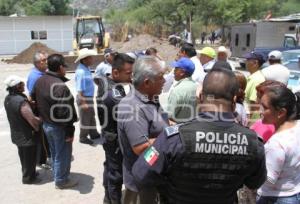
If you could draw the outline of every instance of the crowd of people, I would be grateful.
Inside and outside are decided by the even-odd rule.
[[[264,56],[260,53],[252,52],[245,54],[246,67],[250,74],[246,76],[230,63],[228,49],[222,45],[216,50],[208,46],[198,51],[190,44],[183,44],[174,62],[167,66],[155,48],[148,48],[141,56],[134,53],[119,53],[111,49],[104,50],[104,61],[96,67],[95,74],[90,71],[93,64],[94,50],[81,49],[76,60],[77,68],[75,73],[76,97],[74,97],[66,84],[64,56],[57,54],[48,55],[43,52],[37,52],[34,56],[34,67],[28,77],[27,86],[30,96],[24,94],[24,82],[19,76],[11,75],[5,81],[8,92],[4,102],[11,131],[12,142],[17,145],[22,168],[22,182],[27,185],[40,182],[36,169],[36,164],[52,169],[55,187],[59,189],[71,188],[77,185],[77,181],[69,178],[72,158],[72,145],[75,129],[74,123],[80,121],[79,143],[92,145],[95,139],[100,139],[105,155],[103,178],[104,196],[103,203],[111,204],[196,203],[251,203],[267,204],[300,203],[300,133],[300,93],[294,93],[288,88],[289,70],[281,64],[281,53],[273,50],[268,56],[269,67],[260,69],[265,62]],[[164,110],[159,101],[162,92],[168,92],[167,108]],[[100,134],[96,127],[96,114],[101,128]]]

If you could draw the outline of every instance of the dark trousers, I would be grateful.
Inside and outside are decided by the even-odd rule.
[[[39,128],[41,129],[37,132],[36,131],[34,136],[37,138],[37,154],[36,152],[37,162],[35,162],[39,165],[46,164],[47,158],[48,157],[50,157],[50,153],[49,146],[47,138],[44,133],[43,128]]]
[[[123,158],[118,144],[118,140],[116,139],[112,141],[104,140],[103,146],[105,153],[106,160],[104,163],[103,183],[105,190],[105,196],[110,200],[115,202],[116,203],[121,203],[122,191],[123,178],[122,177],[122,158]]]
[[[81,140],[85,139],[89,135],[91,138],[96,137],[100,134],[97,132],[95,116],[94,105],[93,97],[88,97],[84,99],[86,100],[86,101],[89,106],[88,109],[82,109],[78,100],[77,98],[77,103],[79,112],[80,126],[80,134],[79,136]]]
[[[134,192],[126,188],[125,187],[123,204],[154,204],[158,203],[157,200],[157,193],[156,189],[145,189],[138,192]]]
[[[25,183],[29,183],[33,182],[36,176],[36,146],[34,145],[30,146],[18,146],[18,152],[22,168],[22,182]]]

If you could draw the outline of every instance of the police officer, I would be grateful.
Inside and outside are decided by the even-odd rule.
[[[119,102],[126,94],[122,83],[131,83],[132,67],[135,60],[127,55],[122,53],[115,54],[115,57],[112,66],[112,74],[104,78],[103,77],[99,79],[98,90],[98,108],[99,118],[100,123],[102,127],[103,142],[103,146],[105,153],[106,160],[104,163],[104,172],[103,177],[105,192],[104,203],[117,204],[121,203],[122,192],[121,194],[123,180],[122,179],[122,156],[121,152],[119,148],[117,132],[117,122],[115,118],[116,112],[116,106]]]
[[[235,202],[237,190],[244,184],[251,189],[255,189],[264,183],[266,176],[265,157],[263,144],[254,132],[234,122],[234,117],[233,112],[235,104],[235,97],[238,85],[234,75],[231,71],[223,69],[214,69],[209,72],[204,79],[203,88],[203,92],[200,97],[203,104],[201,108],[201,114],[193,120],[183,124],[165,128],[165,131],[159,136],[154,143],[139,156],[132,169],[132,173],[136,182],[141,188],[145,188],[163,183],[166,185],[166,195],[168,203],[177,203],[192,204],[196,203],[223,204],[231,204]]]

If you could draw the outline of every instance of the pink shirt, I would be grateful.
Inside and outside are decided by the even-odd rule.
[[[275,128],[274,125],[270,124],[266,124],[262,123],[262,120],[259,120],[257,121],[249,128],[255,131],[259,136],[261,136],[264,142],[265,144],[275,132]]]

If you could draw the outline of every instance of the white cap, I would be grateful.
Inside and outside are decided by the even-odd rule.
[[[96,51],[87,49],[88,48],[84,48],[80,50],[79,51],[78,57],[75,61],[75,63],[76,63],[82,59],[87,58],[85,57],[93,56],[97,55]]]
[[[126,54],[130,57],[134,59],[137,59],[137,55],[135,53],[131,52],[127,52]]]
[[[282,56],[282,53],[280,51],[276,50],[272,51],[268,54],[268,59],[279,60],[281,60]]]
[[[7,77],[4,82],[5,83],[7,87],[13,87],[24,81],[22,78],[16,75],[11,75]]]

